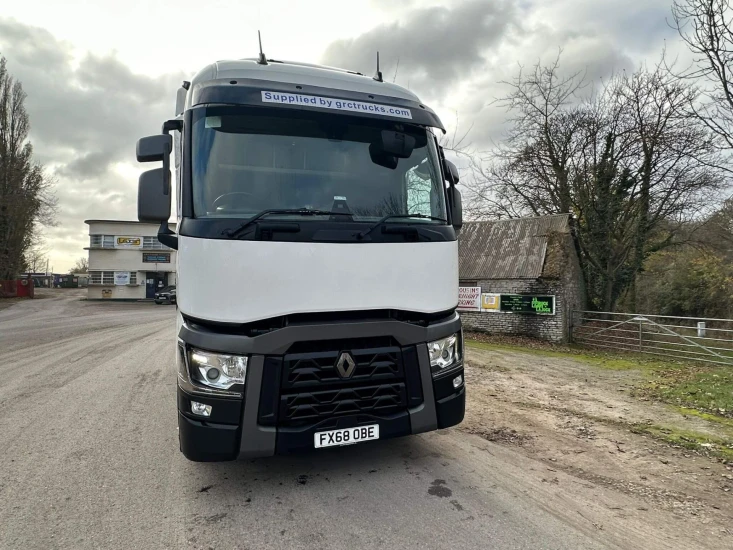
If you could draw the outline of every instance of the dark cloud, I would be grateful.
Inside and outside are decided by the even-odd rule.
[[[528,0],[512,3],[490,0],[456,0],[448,6],[400,5],[398,9],[381,0],[372,0],[372,4],[398,17],[396,21],[380,25],[353,39],[334,41],[323,53],[323,62],[354,69],[370,75],[374,72],[374,57],[377,50],[381,52],[385,77],[391,80],[399,57],[398,85],[408,85],[442,114],[444,124],[452,125],[456,113],[463,129],[472,128],[469,137],[475,148],[484,149],[501,139],[507,124],[507,112],[494,101],[506,95],[508,89],[502,82],[513,80],[522,65],[528,71],[536,63],[552,63],[562,49],[560,69],[561,74],[583,73],[588,83],[596,83],[616,73],[633,70],[644,60],[657,61],[666,41],[675,36],[667,24],[669,0],[619,0],[590,2],[586,0]],[[583,93],[590,93],[595,87],[590,85]]]
[[[60,257],[70,264],[84,253],[88,230],[82,220],[89,218],[135,219],[137,174],[140,170],[134,156],[136,139],[145,135],[159,133],[164,119],[173,116],[176,90],[184,78],[184,74],[165,74],[155,78],[137,74],[114,56],[87,55],[77,58],[73,46],[58,40],[48,31],[0,17],[0,53],[7,58],[9,72],[21,82],[27,95],[26,106],[30,118],[32,139],[36,160],[44,164],[55,181],[58,200],[58,226],[46,230],[45,234],[53,263],[61,264]],[[55,265],[56,270],[66,269],[66,265]]]
[[[36,149],[46,162],[58,167],[59,175],[80,180],[101,177],[115,162],[134,162],[135,140],[144,135],[159,132],[163,120],[173,114],[176,89],[184,75],[164,75],[156,78],[135,74],[116,57],[87,55],[77,62],[71,45],[58,40],[46,30],[28,26],[13,20],[0,18],[0,51],[8,60],[9,71],[22,82],[28,96],[26,103],[31,121],[31,136]]]
[[[399,70],[397,82],[417,90],[420,96],[430,99],[438,99],[461,79],[469,79],[485,62],[485,52],[500,43],[509,32],[518,26],[517,11],[511,2],[499,0],[471,0],[452,8],[441,6],[415,9],[406,13],[399,21],[378,26],[356,38],[337,41],[328,46],[323,56],[323,62],[328,65],[354,69],[366,74],[374,74],[376,51],[380,52],[385,78],[392,80],[395,69]]]

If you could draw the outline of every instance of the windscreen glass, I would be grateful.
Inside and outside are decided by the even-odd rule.
[[[220,217],[247,219],[266,209],[314,209],[332,212],[346,208],[353,221],[373,221],[388,215],[423,215],[446,220],[444,188],[440,174],[436,148],[432,134],[423,128],[371,119],[272,109],[209,108],[195,113],[193,121],[191,166],[195,218]],[[383,151],[383,130],[397,131],[407,136],[413,147],[407,158],[398,158]],[[442,223],[437,221],[408,218],[407,223]],[[318,219],[337,221],[341,218],[325,215]]]

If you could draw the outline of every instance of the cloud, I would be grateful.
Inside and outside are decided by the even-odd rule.
[[[394,20],[377,26],[357,37],[334,41],[325,49],[322,59],[324,63],[356,69],[370,76],[375,71],[374,53],[380,50],[385,78],[391,79],[399,58],[397,83],[411,88],[437,111],[447,126],[452,127],[457,114],[462,131],[472,127],[468,140],[478,149],[484,149],[500,139],[507,127],[507,113],[495,100],[505,96],[508,90],[504,82],[511,81],[523,66],[527,71],[538,62],[552,63],[562,49],[560,69],[561,74],[583,73],[588,82],[595,83],[616,73],[634,70],[642,61],[657,62],[664,47],[674,43],[675,33],[667,24],[669,0],[650,0],[641,3],[636,0],[527,0],[509,3],[498,0],[454,0],[447,6],[413,2],[396,7],[385,0],[372,0],[372,4]]]
[[[91,175],[99,176],[113,163],[133,159],[135,140],[142,135],[159,132],[164,118],[172,115],[176,90],[184,75],[165,75],[156,78],[135,74],[114,56],[84,55],[77,64],[72,46],[57,40],[46,30],[27,26],[9,19],[0,19],[0,50],[6,56],[11,73],[22,82],[28,97],[26,104],[31,120],[33,142],[38,149],[55,150],[60,155],[52,160],[65,166],[64,175],[84,179]],[[101,164],[92,170],[88,163],[92,158]]]
[[[84,218],[135,218],[136,177],[128,175],[140,171],[134,156],[136,140],[140,137],[160,132],[163,121],[173,115],[176,90],[185,76],[181,74],[166,74],[156,77],[137,74],[113,55],[86,53],[79,57],[71,44],[58,40],[45,29],[29,26],[8,18],[0,18],[0,51],[7,59],[9,72],[21,82],[27,95],[26,104],[31,126],[31,138],[37,160],[45,165],[50,176],[56,180],[59,203],[59,227],[47,229],[47,239],[55,255],[72,254],[68,262],[83,254],[86,238],[80,241],[69,240],[69,226],[72,234],[85,235]]]
[[[442,6],[419,8],[407,12],[400,20],[380,25],[355,38],[335,41],[329,45],[322,57],[324,64],[354,69],[371,76],[375,71],[376,51],[380,52],[383,73],[390,81],[397,69],[397,82],[420,90],[420,96],[429,99],[439,99],[452,88],[457,80],[469,78],[485,63],[485,53],[502,41],[505,36],[519,26],[517,10],[511,2],[500,0],[471,0],[451,8]]]

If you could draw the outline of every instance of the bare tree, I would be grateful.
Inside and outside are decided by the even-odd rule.
[[[488,155],[474,160],[475,172],[474,193],[489,218],[572,213],[576,221],[576,236],[591,303],[598,308],[612,311],[619,297],[630,289],[647,256],[674,243],[676,221],[695,217],[721,188],[720,155],[709,129],[688,113],[687,106],[696,100],[694,87],[672,76],[660,66],[614,77],[584,98],[578,96],[584,82],[582,74],[562,76],[558,60],[546,67],[538,64],[527,76],[522,71],[510,85],[512,90],[503,101],[510,112],[512,127],[503,143]]]
[[[497,103],[507,108],[511,127],[501,144],[494,151],[473,157],[474,183],[470,185],[474,200],[483,201],[491,217],[514,217],[528,213],[537,215],[571,211],[571,180],[572,164],[577,158],[577,150],[582,144],[581,129],[585,122],[584,114],[577,108],[578,92],[586,85],[581,73],[565,76],[559,74],[559,56],[549,67],[538,64],[527,75],[521,67],[517,77],[512,82],[504,82],[512,91]]]
[[[70,274],[77,274],[88,273],[88,257],[80,257],[75,264],[69,271]]]
[[[25,271],[32,273],[39,273],[43,272],[45,273],[48,260],[47,249],[42,242],[35,242],[25,251],[24,258],[24,263]]]
[[[26,251],[32,246],[40,224],[54,224],[56,201],[51,189],[52,182],[45,176],[42,166],[32,160],[33,149],[28,141],[29,121],[24,105],[26,96],[21,85],[7,71],[5,58],[0,57],[0,280],[14,278],[22,269]]]
[[[690,103],[691,110],[721,141],[724,148],[733,149],[733,11],[730,0],[674,0],[672,7],[673,25],[694,56],[694,66],[682,75],[701,86],[702,101]]]

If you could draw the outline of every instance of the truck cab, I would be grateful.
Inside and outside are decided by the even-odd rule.
[[[462,421],[465,407],[462,330],[458,313],[458,233],[462,220],[457,168],[445,158],[434,131],[444,129],[436,114],[407,89],[351,71],[261,58],[216,62],[204,68],[178,91],[175,117],[163,123],[163,133],[138,140],[137,159],[141,162],[162,162],[162,166],[143,173],[139,181],[138,216],[141,221],[160,223],[159,241],[177,250],[176,372],[180,450],[192,461],[235,460],[385,439],[450,427]],[[174,193],[176,232],[167,228]]]

